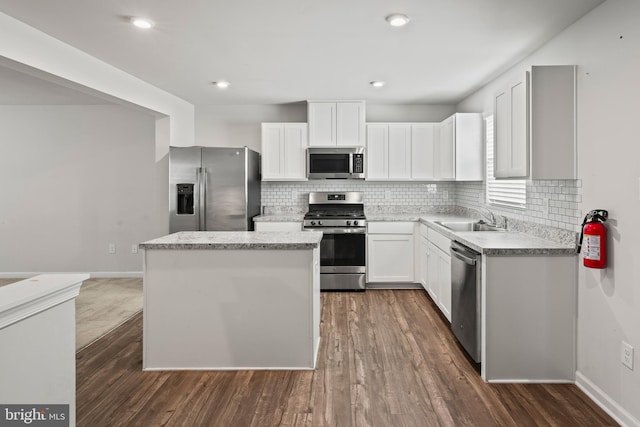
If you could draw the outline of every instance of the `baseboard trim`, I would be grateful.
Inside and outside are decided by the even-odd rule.
[[[498,384],[572,384],[575,382],[570,379],[496,379],[486,380],[487,383]]]
[[[143,275],[142,271],[130,271],[128,272],[89,272],[91,278],[135,278],[142,277]],[[10,278],[23,279],[30,278],[42,274],[77,274],[82,273],[87,274],[87,272],[0,272],[0,278]]]
[[[416,283],[389,282],[375,282],[371,283],[366,283],[366,289],[424,289],[420,284]]]
[[[592,400],[620,424],[627,427],[640,427],[640,421],[622,407],[615,401],[580,372],[576,372],[576,379],[575,384]]]

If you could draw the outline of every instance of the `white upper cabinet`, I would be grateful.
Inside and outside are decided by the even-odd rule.
[[[575,83],[576,66],[533,66],[530,73],[525,71],[521,79],[514,81],[496,94],[494,100],[494,175],[499,178],[562,179],[573,179],[577,178],[576,161],[575,102],[576,98]]]
[[[365,156],[367,165],[367,180],[409,180],[411,177],[411,125],[400,123],[376,123],[374,124],[367,124],[367,147]]]
[[[455,121],[455,115],[446,119],[440,123],[438,143],[436,146],[435,156],[436,162],[436,179],[454,179],[456,173],[455,166],[456,138],[454,129]]]
[[[576,136],[576,66],[533,66],[531,73],[530,101],[531,105],[530,125],[531,145],[531,179],[577,179]]]
[[[392,180],[396,179],[401,180],[407,180],[411,178],[411,126],[408,124],[395,124],[389,124],[388,167],[388,178]]]
[[[481,114],[471,113],[458,113],[439,123],[367,123],[367,148],[366,155],[368,180],[484,180],[483,126]]]
[[[457,113],[442,121],[439,125],[437,141],[434,152],[435,164],[435,179],[465,181],[480,181],[484,179],[483,121],[481,113]]]
[[[452,116],[452,124],[454,144],[454,163],[455,177],[456,181],[483,181],[485,176],[484,134],[484,128],[482,114],[478,113],[457,113]]]
[[[365,101],[344,102],[320,101],[308,101],[309,146],[316,147],[360,147],[365,146],[366,137],[365,132]]]
[[[384,124],[367,124],[367,144],[365,156],[367,169],[366,174],[367,179],[372,180],[384,180],[388,178],[388,125]]]
[[[261,155],[262,169],[262,180],[267,181],[271,180],[276,181],[291,181],[306,180],[306,159],[307,137],[308,129],[306,123],[262,123],[262,151]]]
[[[529,156],[528,113],[529,74],[527,71],[522,78],[512,82],[496,94],[494,101],[494,177],[499,178],[526,178],[529,174]]]
[[[411,178],[417,180],[429,180],[436,179],[436,165],[434,153],[435,153],[437,131],[436,130],[437,123],[411,123],[411,150],[412,154],[411,159]]]

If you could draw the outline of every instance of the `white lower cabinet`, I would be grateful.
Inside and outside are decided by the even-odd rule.
[[[414,282],[414,222],[369,222],[367,240],[367,282]]]
[[[428,290],[428,259],[429,247],[428,239],[422,235],[420,238],[419,254],[420,270],[420,283],[427,292]]]
[[[280,222],[255,222],[254,225],[255,231],[264,232],[262,231],[285,232],[302,231],[302,222],[297,222],[293,221],[291,222],[285,221]]]
[[[426,279],[427,283],[426,290],[448,320],[451,321],[451,257],[449,251],[450,239],[430,229],[428,231],[427,266]]]

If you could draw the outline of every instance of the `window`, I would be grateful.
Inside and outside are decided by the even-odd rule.
[[[526,206],[526,180],[508,180],[503,179],[497,180],[494,178],[493,171],[494,166],[493,159],[494,143],[493,120],[493,116],[490,116],[485,119],[486,139],[486,199],[487,203],[498,205],[522,208]]]

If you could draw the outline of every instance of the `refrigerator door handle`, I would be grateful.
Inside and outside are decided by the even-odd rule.
[[[197,211],[198,219],[198,231],[204,230],[203,226],[204,216],[205,189],[205,182],[203,178],[203,172],[202,168],[196,168],[196,184],[198,188],[198,213]]]
[[[199,168],[200,184],[200,205],[199,214],[200,212],[199,229],[201,231],[207,231],[206,216],[206,207],[207,179],[207,175],[206,168]]]

